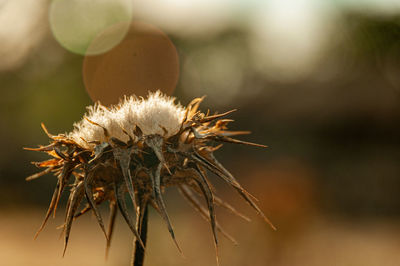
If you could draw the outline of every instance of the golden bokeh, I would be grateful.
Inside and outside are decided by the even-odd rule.
[[[83,65],[83,80],[88,93],[93,101],[99,101],[103,104],[108,105],[118,103],[119,99],[126,95],[146,96],[149,90],[154,91],[158,89],[167,94],[171,95],[175,88],[178,80],[179,72],[179,61],[177,52],[175,47],[168,37],[160,30],[154,26],[141,22],[131,22],[129,30],[124,40],[111,50],[101,55],[89,56],[85,57]],[[96,41],[91,45],[96,45]],[[120,26],[125,27],[122,23]]]

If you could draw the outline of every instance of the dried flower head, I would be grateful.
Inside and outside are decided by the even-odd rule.
[[[210,222],[216,248],[218,244],[216,230],[220,231],[229,238],[216,221],[214,205],[218,204],[241,216],[232,206],[218,198],[208,178],[208,173],[213,173],[234,188],[256,211],[268,223],[273,226],[255,203],[252,196],[242,187],[229,171],[218,162],[213,153],[222,146],[223,142],[263,147],[266,146],[238,140],[231,137],[250,133],[246,131],[227,131],[227,124],[233,120],[223,118],[235,110],[221,114],[209,115],[197,110],[203,98],[194,99],[186,108],[174,103],[174,99],[158,92],[150,93],[147,99],[126,98],[118,105],[108,108],[98,103],[88,108],[88,112],[80,122],[74,124],[74,130],[68,134],[50,135],[42,123],[44,130],[51,140],[49,145],[28,150],[47,152],[53,159],[33,163],[44,170],[27,178],[30,181],[50,172],[57,176],[57,184],[45,218],[36,235],[42,230],[51,214],[56,212],[62,192],[69,186],[70,190],[63,227],[65,239],[64,253],[67,246],[72,223],[80,215],[92,210],[107,240],[107,251],[109,246],[118,209],[141,247],[145,247],[142,231],[143,218],[147,213],[147,206],[151,205],[165,221],[172,238],[179,249],[162,195],[164,188],[171,186],[177,187],[182,194],[203,217]],[[107,231],[97,206],[104,202],[109,202],[110,210],[109,225]],[[126,205],[125,193],[127,192],[135,208],[134,212],[136,219],[132,219]],[[208,208],[203,207],[196,196],[203,196]],[[86,206],[79,210],[81,203],[86,201]]]

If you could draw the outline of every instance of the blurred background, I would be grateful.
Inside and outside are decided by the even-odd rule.
[[[220,235],[220,265],[308,265],[400,265],[400,2],[396,0],[218,0],[148,0],[144,1],[70,0],[0,0],[0,140],[0,259],[4,265],[128,265],[133,238],[123,221],[119,220],[108,260],[104,260],[105,240],[91,213],[74,223],[66,256],[62,258],[63,243],[56,228],[63,220],[63,206],[35,242],[33,237],[44,216],[56,182],[54,177],[49,175],[28,183],[24,179],[38,170],[28,162],[46,159],[44,155],[21,149],[49,143],[39,125],[42,121],[53,134],[70,131],[94,99],[110,104],[126,93],[145,95],[147,89],[161,89],[185,105],[193,98],[207,95],[201,109],[223,112],[234,108],[232,129],[253,131],[243,139],[268,145],[268,149],[227,145],[216,154],[247,190],[257,197],[260,205],[279,230],[274,232],[229,188],[213,177],[219,195],[251,218],[252,222],[246,222],[222,209],[216,210],[219,221],[240,244],[234,245]],[[216,265],[212,236],[209,226],[173,189],[166,191],[166,202],[178,239],[186,258],[179,255],[161,218],[152,210],[150,214],[149,241],[146,265]]]

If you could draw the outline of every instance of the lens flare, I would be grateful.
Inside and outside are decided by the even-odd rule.
[[[113,31],[113,34],[108,34],[107,40],[100,45],[94,46],[89,49],[89,46],[95,38],[102,34],[104,35],[104,30],[117,23],[128,22],[132,20],[132,2],[129,0],[99,0],[95,1],[87,0],[54,0],[51,4],[49,15],[49,21],[53,35],[62,46],[71,52],[84,55],[91,54],[91,55],[103,53],[109,50],[119,43],[124,37],[128,30],[128,27],[118,27],[118,31]]]

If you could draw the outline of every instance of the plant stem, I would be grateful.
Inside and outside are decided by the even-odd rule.
[[[135,247],[134,256],[132,261],[132,265],[135,266],[143,266],[144,262],[145,252],[142,246],[136,238],[135,243]],[[141,225],[139,229],[139,234],[144,246],[146,247],[147,238],[148,220],[148,206],[146,205],[144,212],[143,220]]]

